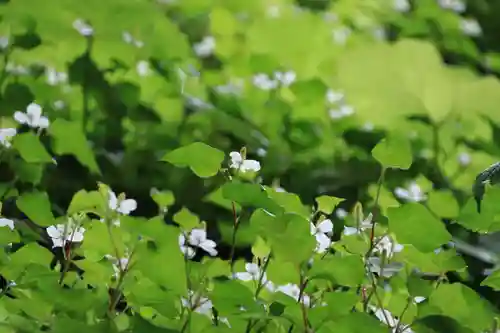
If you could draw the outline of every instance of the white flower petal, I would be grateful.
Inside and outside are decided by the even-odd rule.
[[[121,213],[125,215],[128,215],[133,211],[137,209],[137,204],[136,200],[132,199],[127,199],[122,201],[121,201],[119,206],[117,210],[120,214]]]
[[[323,233],[331,233],[333,230],[333,224],[331,220],[329,219],[325,219],[317,225],[316,229]]]
[[[252,171],[257,172],[259,171],[261,167],[259,162],[254,160],[244,160],[241,166],[241,171],[245,172],[248,171]]]
[[[4,218],[0,218],[0,227],[3,227],[7,226],[12,230],[14,230],[14,221],[10,219]]]
[[[31,121],[30,120],[26,114],[20,111],[16,111],[13,116],[16,121],[20,124],[27,124]]]

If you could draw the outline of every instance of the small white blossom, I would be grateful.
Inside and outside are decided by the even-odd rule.
[[[6,70],[9,74],[21,76],[24,75],[30,75],[30,70],[29,68],[22,65],[18,65],[11,62],[8,62],[6,66]]]
[[[237,95],[241,94],[243,86],[243,81],[241,80],[236,80],[233,84],[233,82],[228,83],[224,85],[219,85],[214,88],[217,93],[224,95]]]
[[[7,226],[12,230],[14,230],[14,221],[10,219],[4,218],[0,218],[0,227],[3,227]]]
[[[26,112],[16,111],[14,114],[14,118],[18,123],[27,125],[33,128],[47,128],[49,125],[49,119],[42,115],[42,110],[41,106],[35,103],[30,103],[27,107]]]
[[[326,94],[326,99],[329,104],[334,104],[340,102],[344,99],[344,93],[341,91],[337,91],[330,89],[329,89]]]
[[[139,75],[139,76],[144,77],[149,75],[150,73],[149,61],[141,60],[136,65],[136,70]]]
[[[374,127],[373,123],[367,122],[363,124],[362,129],[367,132],[371,132],[373,131],[375,127]]]
[[[467,167],[471,162],[471,158],[470,154],[466,153],[467,152],[463,152],[459,154],[457,158],[460,165],[460,166],[465,167]]]
[[[340,108],[336,109],[331,109],[329,110],[329,114],[331,119],[339,119],[350,116],[354,114],[354,109],[352,106],[348,105],[341,105]]]
[[[453,11],[457,13],[462,13],[465,11],[466,7],[466,3],[460,0],[438,0],[439,5],[444,9],[448,9]]]
[[[252,171],[257,172],[259,171],[261,167],[259,162],[255,160],[252,160],[244,159],[242,155],[238,152],[233,151],[229,154],[231,159],[231,161],[229,167],[232,168],[237,169],[242,172]]]
[[[302,303],[309,307],[311,303],[311,300],[309,296],[303,293],[300,295],[300,290],[299,286],[295,284],[290,283],[285,285],[279,286],[275,290],[281,292],[291,297],[297,301],[303,302]],[[300,300],[299,300],[299,296],[301,296]]]
[[[197,97],[186,95],[185,94],[186,101],[188,105],[198,109],[206,110],[214,108],[213,107],[213,105],[209,103],[208,103],[201,99]]]
[[[316,249],[316,253],[324,253],[331,245],[331,240],[329,236],[333,230],[333,224],[330,219],[325,219],[316,226],[310,221],[310,229],[311,235],[315,236],[317,244]]]
[[[384,27],[376,27],[372,32],[373,35],[376,40],[386,40],[387,38],[387,33]]]
[[[369,215],[361,221],[360,220],[359,226],[354,227],[350,227],[346,226],[345,225],[343,233],[346,235],[349,235],[358,234],[367,229],[371,229],[373,225],[372,221],[373,219],[373,214],[369,212]]]
[[[215,38],[212,36],[206,36],[198,43],[194,44],[193,48],[197,56],[204,58],[209,56],[212,55],[215,49],[216,43]]]
[[[346,27],[340,27],[342,28],[337,28],[332,31],[333,39],[335,43],[340,45],[344,45],[351,34],[352,33],[351,29],[350,29]]]
[[[258,148],[256,152],[259,157],[265,157],[267,154],[267,150],[263,148]]]
[[[0,39],[0,49],[4,50],[8,48],[9,44],[9,38],[5,36],[1,36]]]
[[[260,74],[256,74],[253,78],[253,84],[258,88],[262,90],[267,90],[265,91],[271,90],[277,88],[278,84],[278,81],[274,80],[264,73],[258,73]]]
[[[57,72],[56,69],[55,69],[51,67],[47,67],[46,69],[47,83],[52,86],[58,85],[58,84],[66,82],[68,77],[66,73],[64,72]]]
[[[54,109],[59,110],[60,110],[64,109],[66,105],[64,101],[60,100],[57,100],[53,102],[53,105]]]
[[[460,28],[463,32],[465,34],[471,37],[478,37],[482,35],[482,29],[478,22],[474,19],[462,19],[460,23]]]
[[[267,289],[272,292],[276,291],[273,283],[267,279],[267,276],[265,272],[262,272],[261,268],[257,264],[253,263],[245,263],[245,272],[236,272],[234,276],[238,279],[242,281],[259,281]]]
[[[13,137],[17,134],[17,130],[14,128],[6,128],[4,129],[0,129],[0,144],[5,147],[7,148],[11,147],[11,141]]]
[[[108,205],[110,209],[124,215],[128,215],[132,212],[137,209],[137,204],[136,200],[132,199],[121,199],[119,200],[115,193],[110,189],[108,191]]]
[[[130,32],[126,31],[125,30],[122,34],[122,37],[125,42],[125,43],[133,45],[137,47],[138,48],[142,48],[144,44],[142,43],[144,42],[135,39]]]
[[[394,262],[389,263],[385,262],[382,267],[382,262],[381,258],[377,257],[369,257],[367,261],[370,272],[378,274],[384,277],[389,278],[398,273],[404,266],[402,263]]]
[[[281,11],[279,6],[277,5],[272,5],[267,7],[266,12],[267,16],[273,18],[277,18],[281,16]]]
[[[281,83],[284,87],[291,85],[296,79],[296,73],[293,71],[289,71],[285,72],[275,72],[274,75],[275,79]]]
[[[408,326],[410,325],[399,324],[399,320],[394,317],[388,310],[377,308],[371,307],[374,311],[375,316],[382,322],[392,328],[392,333],[414,333],[414,331]],[[398,326],[399,326],[399,328],[397,332],[396,329]]]
[[[427,197],[420,187],[416,182],[411,182],[408,188],[396,187],[394,191],[394,193],[398,198],[406,200],[412,202],[418,202],[423,201],[427,199]]]
[[[83,20],[82,19],[78,19],[73,22],[73,28],[74,28],[83,36],[87,37],[93,35],[94,31],[94,29],[87,23]]]
[[[342,220],[346,218],[348,214],[348,213],[345,209],[341,208],[339,208],[335,211],[335,215],[338,216],[336,217]]]
[[[393,6],[396,11],[404,13],[404,12],[408,12],[411,8],[411,6],[408,0],[393,0]]]
[[[387,258],[391,258],[395,252],[396,253],[400,252],[404,249],[403,245],[397,243],[392,240],[390,236],[386,235],[381,238],[376,239],[376,244],[373,251],[375,253],[383,253],[385,252]]]
[[[53,247],[65,247],[69,243],[78,243],[83,241],[85,229],[82,227],[74,227],[72,219],[69,219],[68,224],[61,224],[50,226],[46,229],[47,233],[51,238],[53,242]]]
[[[215,248],[216,244],[214,241],[207,239],[207,235],[205,229],[194,229],[189,232],[188,237],[183,233],[180,234],[178,239],[180,248],[182,253],[186,255],[186,257],[190,259],[193,258],[196,252],[196,248],[201,248],[212,256],[216,256],[218,252]]]

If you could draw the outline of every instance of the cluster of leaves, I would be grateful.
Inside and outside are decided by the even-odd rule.
[[[498,183],[498,164],[485,168],[497,160],[500,86],[495,76],[480,76],[465,67],[447,67],[442,60],[496,70],[494,48],[480,52],[481,27],[470,18],[481,13],[479,2],[469,7],[459,0],[385,1],[379,0],[293,1],[146,1],[70,2],[17,0],[0,5],[0,51],[4,62],[0,75],[0,192],[2,205],[0,223],[0,332],[233,332],[418,332],[496,332],[499,307],[500,273],[495,252],[476,247],[500,231],[499,189],[488,185]]]

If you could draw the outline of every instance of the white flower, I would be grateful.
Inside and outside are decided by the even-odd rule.
[[[267,153],[266,149],[262,148],[258,148],[256,152],[258,156],[263,157],[264,157],[268,154]]]
[[[318,253],[324,253],[331,245],[331,240],[328,235],[332,233],[333,229],[333,224],[330,219],[325,219],[316,226],[312,223],[310,223],[310,229],[311,235],[315,236],[317,242],[316,251]]]
[[[42,115],[42,110],[41,106],[35,103],[30,103],[27,107],[26,112],[16,111],[14,114],[14,118],[17,122],[21,124],[25,124],[33,128],[47,128],[49,125],[49,119]]]
[[[397,332],[396,329],[398,327],[399,321],[398,319],[394,318],[392,314],[387,310],[378,308],[371,307],[374,311],[375,316],[382,322],[392,328],[392,332],[395,333],[412,333],[414,332],[410,329],[409,325],[399,325],[399,329]]]
[[[235,273],[235,277],[240,280],[245,281],[253,281],[251,280],[258,281],[259,279],[261,274],[261,270],[257,264],[253,263],[246,263],[245,266],[245,272],[239,272]],[[263,280],[265,279],[263,276]],[[265,272],[264,275],[265,277]]]
[[[73,28],[74,28],[83,36],[87,37],[93,35],[94,31],[92,27],[84,21],[82,19],[78,19],[73,22]]]
[[[335,91],[331,89],[329,89],[326,94],[326,99],[328,103],[333,104],[337,103],[343,100],[344,98],[344,93],[341,91]]]
[[[408,12],[411,8],[410,4],[408,0],[394,0],[393,5],[395,10],[399,12]]]
[[[339,109],[331,109],[329,110],[329,114],[331,119],[339,119],[350,116],[354,114],[354,109],[352,106],[348,105],[341,105]]]
[[[4,218],[0,218],[0,227],[3,227],[7,226],[12,230],[14,230],[14,221],[10,219]]]
[[[449,9],[457,13],[461,13],[465,11],[466,7],[466,3],[460,0],[438,0],[439,5],[444,9]]]
[[[0,39],[0,49],[4,50],[8,48],[9,44],[9,38],[5,36],[1,36]]]
[[[194,229],[189,232],[188,237],[183,233],[180,234],[178,239],[180,248],[182,253],[186,255],[186,257],[190,259],[194,256],[196,251],[195,248],[201,248],[212,256],[216,256],[218,252],[215,248],[216,244],[214,241],[207,239],[207,235],[205,229]]]
[[[4,129],[0,129],[0,144],[7,148],[11,147],[11,139],[17,134],[17,130],[14,128],[6,128]]]
[[[460,23],[460,27],[464,34],[465,34],[471,37],[477,37],[481,35],[482,33],[482,29],[478,22],[474,19],[462,19]]]
[[[48,84],[53,86],[66,82],[68,77],[66,73],[62,72],[57,72],[56,69],[55,69],[51,67],[47,67],[46,69],[47,81]]]
[[[369,215],[359,223],[359,226],[353,227],[344,226],[344,232],[343,230],[344,235],[349,235],[358,234],[367,229],[371,229],[373,225],[372,222],[373,218],[373,214],[369,212]]]
[[[214,37],[210,36],[206,36],[198,43],[194,44],[193,48],[197,56],[204,58],[209,56],[212,55],[215,49],[216,42]]]
[[[289,71],[285,72],[275,72],[274,75],[275,79],[281,83],[284,87],[291,85],[296,79],[296,73],[293,71]]]
[[[144,45],[142,41],[137,40],[132,36],[130,32],[126,31],[125,30],[122,34],[122,37],[125,42],[125,43],[134,45],[135,46],[138,48],[140,48]]]
[[[79,227],[75,228],[71,219],[70,219],[67,224],[59,224],[54,226],[50,226],[46,229],[47,233],[51,238],[53,242],[53,247],[65,247],[67,243],[78,243],[83,241],[85,229],[83,227]]]
[[[214,107],[211,104],[206,102],[199,98],[192,96],[185,95],[187,96],[185,96],[187,104],[195,108],[204,109],[211,109]]]
[[[459,154],[457,158],[460,165],[460,166],[464,167],[468,166],[471,162],[471,157],[468,153],[464,152],[463,152]]]
[[[310,305],[310,301],[311,301],[309,296],[303,293],[300,295],[300,288],[296,284],[288,283],[288,284],[280,286],[277,287],[276,290],[281,292],[291,297],[297,301],[303,302],[302,303],[309,307]],[[299,296],[302,296],[301,298],[299,301]]]
[[[268,281],[266,273],[262,271],[258,265],[254,263],[245,263],[245,272],[238,272],[234,274],[235,278],[244,281],[259,281],[267,289],[272,292],[275,292],[275,287],[272,281]]]
[[[373,123],[367,122],[362,126],[362,129],[367,132],[371,132],[373,131],[375,127],[374,127]]]
[[[57,101],[54,101],[53,105],[54,109],[59,110],[61,110],[65,108],[65,106],[66,106],[64,101],[60,100],[55,100]]]
[[[379,274],[380,275],[387,278],[391,277],[400,271],[404,266],[402,263],[394,262],[389,263],[385,262],[383,266],[383,268],[381,264],[381,258],[377,257],[371,257],[367,259],[368,267],[370,271],[370,272]]]
[[[373,251],[375,253],[380,253],[385,252],[387,258],[391,258],[395,252],[396,253],[400,252],[404,249],[403,245],[397,243],[392,240],[390,236],[386,235],[376,240],[376,245]]]
[[[210,315],[211,314],[211,310],[213,306],[211,301],[207,298],[202,296],[195,293],[191,290],[189,290],[188,293],[188,298],[181,297],[181,302],[184,307],[188,307],[192,308],[195,312],[202,314]]]
[[[252,171],[257,172],[259,171],[261,167],[259,162],[255,160],[252,160],[244,159],[242,155],[238,152],[233,151],[229,154],[231,159],[230,166],[229,164],[230,168],[232,168],[237,169],[242,172]]]
[[[418,303],[417,304],[422,302],[426,300],[426,297],[419,296],[415,296],[413,300],[416,302],[414,303]]]
[[[109,188],[108,195],[108,205],[110,209],[124,215],[128,215],[133,211],[137,209],[137,204],[136,200],[132,199],[123,199],[119,200],[115,193],[110,189]]]
[[[383,40],[387,39],[387,33],[384,27],[376,27],[372,32],[373,35],[375,39],[379,40]]]
[[[223,85],[219,85],[214,88],[217,93],[224,95],[238,95],[241,93],[243,86],[243,81],[241,80],[237,80],[233,83],[231,82],[227,84]]]
[[[149,62],[142,60],[136,64],[136,70],[139,75],[143,77],[149,75],[150,71]]]
[[[11,74],[16,75],[20,75],[18,76],[25,75],[29,75],[30,73],[30,69],[22,65],[18,65],[11,62],[8,62],[6,66],[6,71]]]
[[[332,31],[333,39],[336,44],[343,45],[345,44],[348,38],[351,34],[352,33],[351,29],[350,29],[346,27],[340,27],[342,28],[337,28]]]
[[[278,84],[278,81],[271,79],[267,74],[263,73],[260,73],[253,76],[253,84],[258,88],[262,90],[267,90],[265,91],[271,90],[277,88]]]
[[[402,199],[413,202],[418,202],[423,201],[427,199],[427,197],[420,187],[416,182],[411,182],[408,188],[396,187],[394,191],[395,196],[401,199]]]
[[[345,209],[341,208],[339,208],[335,211],[335,215],[338,216],[336,217],[342,220],[346,218],[348,214],[348,213]]]
[[[267,16],[273,18],[277,18],[281,15],[281,11],[279,6],[277,5],[272,5],[267,7],[266,12]]]

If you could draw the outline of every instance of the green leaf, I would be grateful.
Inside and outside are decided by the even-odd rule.
[[[197,227],[200,223],[200,221],[198,217],[187,209],[188,208],[183,207],[182,209],[173,216],[173,220],[180,225],[183,230],[188,231],[192,230],[192,229]]]
[[[429,205],[429,209],[440,217],[443,218],[456,218],[459,212],[459,206],[452,192],[443,190],[441,191],[434,191],[430,193],[428,199],[427,204]]]
[[[284,227],[283,232],[276,233],[271,230],[266,234],[273,252],[277,260],[288,261],[294,263],[302,263],[310,258],[316,246],[316,240],[311,234],[309,221],[300,215],[286,213],[279,218],[275,223]],[[293,243],[293,247],[289,245]]]
[[[53,162],[52,158],[47,151],[38,138],[34,133],[30,132],[26,132],[15,136],[13,140],[13,145],[18,151],[21,156],[26,162],[31,163],[46,163]]]
[[[214,280],[214,289],[210,296],[210,298],[217,309],[222,314],[230,314],[239,310],[242,305],[248,311],[264,311],[254,300],[252,292],[246,287],[236,280],[226,280],[222,281],[218,280]]]
[[[11,243],[19,242],[20,238],[18,233],[16,229],[12,230],[7,226],[1,226],[0,229],[0,246],[6,246]]]
[[[391,168],[408,169],[412,163],[412,154],[410,142],[405,136],[392,134],[382,140],[372,149],[372,155],[384,168]]]
[[[311,276],[320,278],[320,277],[332,279],[339,285],[355,287],[363,282],[365,271],[364,264],[360,255],[348,255],[336,255],[331,257],[327,257],[320,261],[315,262],[310,272]]]
[[[101,194],[97,191],[87,191],[83,189],[75,193],[70,203],[68,210],[68,215],[72,215],[76,213],[83,212],[92,212],[97,214],[103,216],[106,208]]]
[[[251,249],[253,255],[258,258],[264,258],[268,256],[270,252],[270,248],[262,237],[258,236],[255,241]]]
[[[39,184],[42,178],[44,169],[44,164],[38,164],[28,163],[21,159],[17,159],[12,162],[12,167],[15,171],[18,179],[24,182],[31,183],[36,185]]]
[[[430,252],[451,240],[451,236],[442,222],[433,215],[422,205],[418,203],[409,203],[398,207],[392,207],[388,208],[387,214],[389,221],[389,228],[396,236],[399,243],[404,244],[412,244],[419,250],[423,252]]]
[[[353,291],[348,291],[346,292],[327,292],[323,295],[323,299],[328,305],[328,310],[330,314],[334,316],[339,315],[348,314],[359,300],[359,296]]]
[[[224,159],[224,153],[219,150],[201,142],[196,142],[177,149],[166,154],[161,160],[168,162],[178,167],[188,167],[198,176],[202,178],[210,177],[216,175],[221,167],[221,164]]]
[[[22,195],[16,200],[16,204],[19,209],[31,220],[41,226],[49,226],[54,225],[55,219],[52,213],[50,200],[46,192],[29,192]]]
[[[311,213],[310,208],[304,205],[301,200],[296,194],[285,192],[279,192],[274,190],[273,188],[267,187],[266,191],[269,197],[280,206],[288,213],[294,213],[300,215],[304,217],[309,217]]]
[[[84,133],[80,122],[73,122],[58,118],[50,125],[49,132],[55,140],[53,147],[55,151],[58,155],[66,155],[64,154],[74,155],[78,161],[89,168],[89,170],[97,174],[100,174],[99,166],[97,164],[94,154]]]
[[[439,286],[429,298],[429,305],[434,307],[439,310],[442,315],[448,316],[454,319],[463,326],[470,328],[475,332],[484,331],[490,327],[493,319],[493,310],[491,306],[470,288],[460,283],[455,283],[451,284],[440,284]]]
[[[175,203],[175,198],[173,192],[168,190],[164,190],[166,191],[156,191],[150,195],[153,199],[162,210],[167,208]]]
[[[270,199],[267,193],[260,185],[247,183],[230,182],[223,185],[222,190],[223,197],[228,200],[234,201],[244,206],[263,208],[274,214],[278,214],[284,211],[275,201]]]
[[[337,205],[344,201],[346,199],[325,195],[324,195],[317,197],[315,200],[318,206],[318,210],[326,214],[332,214]]]
[[[499,291],[500,289],[500,270],[496,270],[490,274],[486,279],[481,282],[481,285],[490,287],[497,291]]]

